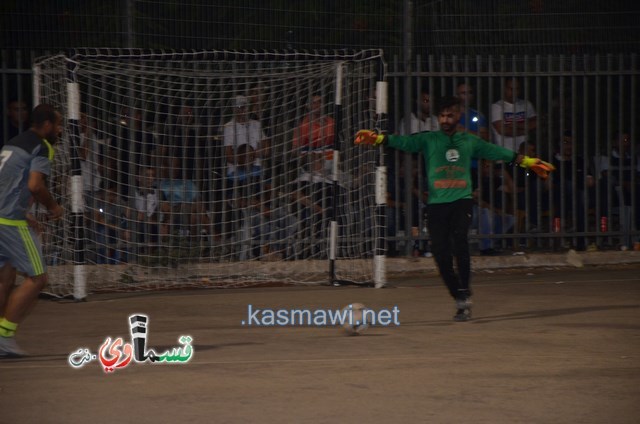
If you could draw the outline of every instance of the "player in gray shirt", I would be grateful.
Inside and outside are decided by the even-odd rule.
[[[0,358],[26,356],[17,345],[14,338],[18,325],[25,317],[47,282],[46,268],[39,239],[35,229],[28,223],[31,219],[27,212],[32,202],[38,202],[48,210],[50,219],[60,219],[63,214],[63,208],[53,198],[46,185],[46,180],[50,173],[54,152],[53,147],[62,131],[62,115],[49,105],[43,104],[35,108],[32,115],[32,128],[7,141],[0,152]],[[26,276],[21,286],[14,286],[16,270]]]

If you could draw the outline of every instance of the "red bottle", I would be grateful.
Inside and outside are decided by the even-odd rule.
[[[559,233],[561,230],[561,221],[559,217],[555,217],[553,223],[553,232],[555,233]]]
[[[608,220],[606,216],[602,216],[600,220],[600,231],[603,232],[603,233],[608,231]]]

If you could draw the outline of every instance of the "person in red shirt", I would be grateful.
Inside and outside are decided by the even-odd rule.
[[[302,153],[314,150],[325,149],[332,150],[334,142],[335,126],[333,118],[324,114],[322,97],[319,93],[311,96],[307,114],[299,126],[295,129],[293,141],[293,147],[295,152]]]

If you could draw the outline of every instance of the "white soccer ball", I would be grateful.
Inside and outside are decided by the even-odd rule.
[[[347,312],[344,315],[346,318],[342,326],[346,332],[350,335],[357,335],[362,333],[369,327],[369,323],[366,320],[364,310],[369,309],[361,303],[353,303],[343,308],[343,312]]]

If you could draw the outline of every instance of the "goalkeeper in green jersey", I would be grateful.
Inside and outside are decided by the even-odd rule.
[[[552,165],[537,158],[531,158],[485,141],[475,135],[457,130],[461,114],[461,107],[458,97],[444,97],[439,101],[438,110],[439,131],[419,133],[407,136],[379,134],[369,130],[361,130],[356,134],[355,144],[384,145],[410,153],[423,152],[429,192],[427,211],[427,224],[431,237],[433,255],[445,284],[456,303],[455,321],[465,321],[471,318],[470,260],[468,237],[468,232],[471,222],[473,202],[472,198],[471,165],[472,159],[485,159],[509,162],[534,171],[542,178],[547,178],[550,171],[554,169]],[[457,266],[457,274],[454,269],[453,262],[455,256]]]

